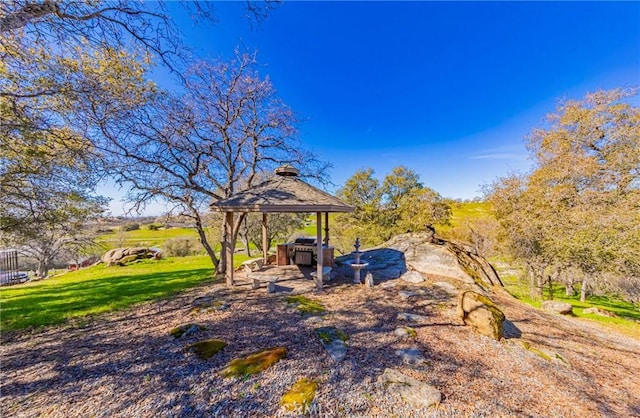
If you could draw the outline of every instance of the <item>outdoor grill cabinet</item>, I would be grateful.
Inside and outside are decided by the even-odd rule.
[[[312,266],[316,264],[317,260],[317,253],[316,240],[313,238],[298,238],[292,243],[277,244],[277,255],[276,257],[277,265],[284,265],[293,264],[307,266]],[[333,266],[334,256],[334,248],[330,246],[323,246],[323,266]]]
[[[279,266],[288,265],[290,264],[290,259],[292,251],[292,243],[286,243],[282,244],[277,244],[276,264]],[[291,251],[290,249],[291,246]]]

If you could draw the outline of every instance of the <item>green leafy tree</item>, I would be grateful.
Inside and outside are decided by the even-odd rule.
[[[338,192],[338,196],[346,202],[355,206],[354,214],[341,214],[337,216],[337,235],[340,242],[340,247],[347,251],[357,236],[367,246],[377,245],[400,233],[425,231],[434,225],[448,223],[451,215],[451,208],[440,195],[431,189],[425,187],[420,183],[418,174],[407,167],[401,166],[395,168],[384,179],[382,184],[373,176],[374,172],[370,168],[357,171]]]
[[[637,90],[617,90],[590,93],[582,100],[572,100],[561,103],[555,113],[548,116],[548,127],[534,130],[528,139],[528,147],[536,161],[532,173],[518,180],[518,187],[511,187],[517,181],[513,178],[499,181],[493,190],[492,197],[496,214],[504,229],[511,247],[518,256],[540,266],[537,270],[553,277],[568,269],[581,275],[581,300],[585,300],[589,289],[604,284],[606,276],[623,276],[630,282],[638,281],[640,210],[640,109],[632,104],[632,98],[637,96]],[[524,246],[520,245],[523,240],[528,243]]]

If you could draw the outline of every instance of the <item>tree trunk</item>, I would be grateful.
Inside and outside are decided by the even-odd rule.
[[[245,250],[247,257],[251,257],[250,242],[249,237],[248,239],[248,234],[242,234],[241,237],[242,241],[244,242]]]
[[[565,283],[565,294],[568,298],[569,297],[574,295],[573,282],[573,278],[569,278],[567,283]]]
[[[241,213],[232,228],[233,230],[231,234],[231,237],[227,237],[224,225],[225,224],[224,219],[221,224],[222,230],[222,237],[221,242],[224,243],[227,239],[231,239],[236,240],[239,232],[239,228],[246,216],[246,213]],[[226,267],[227,263],[226,259],[226,255],[223,246],[220,256],[220,261],[217,267],[218,273],[222,274],[226,273]]]
[[[46,277],[48,274],[48,263],[45,261],[40,260],[38,261],[37,270],[37,277],[41,279]]]
[[[227,266],[226,257],[225,244],[227,241],[227,234],[226,229],[224,225],[224,219],[221,225],[222,230],[221,241],[221,248],[219,264],[216,266],[218,274],[226,274],[226,264]]]
[[[534,267],[530,265],[529,268],[529,280],[530,296],[535,299],[541,298],[542,294],[541,281],[539,275]]]
[[[582,281],[581,287],[580,298],[580,302],[585,302],[586,300],[586,293],[588,280],[587,276],[585,276]]]
[[[214,270],[217,269],[221,261],[216,257],[215,252],[208,241],[206,236],[206,232],[200,218],[196,212],[195,220],[196,224],[196,228],[199,238],[199,240],[203,247],[204,247],[207,254],[211,260],[214,266]]]

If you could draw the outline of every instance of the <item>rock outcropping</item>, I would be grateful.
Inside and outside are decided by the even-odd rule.
[[[485,291],[494,286],[504,286],[493,267],[481,256],[475,253],[472,249],[460,244],[438,239],[427,233],[410,233],[396,236],[379,247],[367,250],[361,257],[361,261],[369,263],[366,271],[371,272],[377,282],[399,278],[414,283],[421,281],[422,275],[447,277],[460,282],[462,286],[457,287],[470,289],[478,291]],[[348,277],[350,268],[347,261],[352,258],[351,254],[339,257],[335,261],[345,261],[343,274]]]
[[[120,265],[124,265],[140,259],[156,259],[160,258],[160,251],[155,249],[143,247],[131,247],[127,248],[118,248],[107,251],[102,258],[102,260],[107,266]]]

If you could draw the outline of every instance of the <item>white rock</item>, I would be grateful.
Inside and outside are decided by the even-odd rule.
[[[403,312],[404,313],[399,313],[397,317],[400,320],[405,320],[411,322],[418,322],[429,319],[425,316]]]
[[[393,369],[385,369],[384,373],[378,378],[378,382],[385,388],[386,392],[394,396],[398,396],[403,400],[415,408],[426,408],[440,403],[442,399],[441,392],[434,387],[418,380],[405,375]]]

